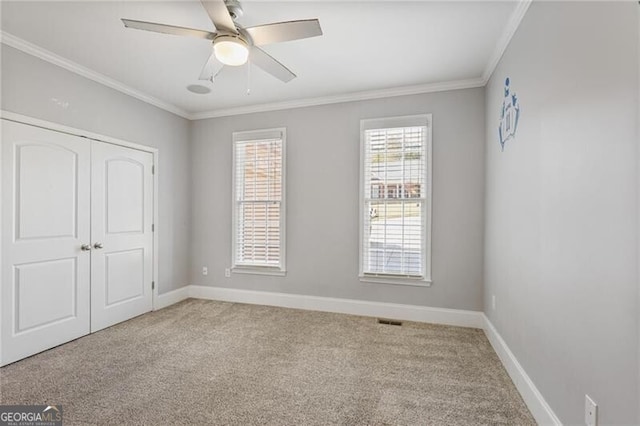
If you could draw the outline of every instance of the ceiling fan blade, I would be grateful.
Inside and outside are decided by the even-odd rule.
[[[213,40],[216,34],[206,31],[162,24],[126,19],[122,19],[122,21],[127,28],[150,31],[160,33],[182,36],[187,36],[210,40]]]
[[[323,34],[318,18],[317,19],[302,20],[283,22],[245,28],[246,31],[251,35],[254,45],[259,46],[275,43],[301,39],[319,36]]]
[[[201,0],[201,2],[214,25],[217,31],[226,31],[234,34],[238,34],[235,24],[228,10],[224,0]]]
[[[212,53],[207,61],[204,66],[199,77],[199,80],[205,80],[212,81],[221,69],[223,68],[224,64],[217,60],[214,53]]]
[[[288,82],[295,78],[295,74],[275,59],[261,49],[255,46],[251,48],[250,57],[251,62],[270,74],[284,82]]]

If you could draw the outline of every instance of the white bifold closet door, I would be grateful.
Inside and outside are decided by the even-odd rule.
[[[153,157],[150,153],[94,141],[92,148],[91,234],[93,243],[91,258],[91,331],[93,332],[149,311],[152,307],[153,236],[152,231],[153,209],[153,178],[152,173]]]
[[[90,201],[91,143],[82,138],[3,120],[2,125],[2,274],[1,304],[2,312],[2,363],[6,364],[89,333],[90,329],[90,252],[81,250],[81,245],[90,243]]]
[[[146,312],[152,310],[152,238],[153,198],[152,154],[2,119],[2,193],[2,248],[0,301],[1,361],[4,365]]]

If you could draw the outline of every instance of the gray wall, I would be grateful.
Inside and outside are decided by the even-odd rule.
[[[580,3],[533,2],[486,89],[487,138],[486,159],[486,219],[485,308],[488,316],[563,424],[584,424],[584,394],[589,394],[599,406],[599,424],[638,424],[638,291],[637,268],[638,208],[637,204],[638,28],[637,2]],[[511,87],[519,97],[522,112],[515,140],[508,142],[504,152],[500,151],[497,131],[505,78],[511,77]],[[491,309],[491,296],[496,295],[496,310]]]
[[[191,284],[300,294],[476,310],[482,310],[484,162],[484,88],[472,89],[321,106],[196,121],[192,127],[192,150],[193,218]],[[359,180],[359,119],[419,114],[433,113],[433,228],[432,287],[426,288],[360,282],[358,278]],[[287,127],[287,277],[275,277],[235,274],[226,279],[223,270],[231,265],[231,225],[232,131]],[[202,266],[209,266],[209,276],[201,276]]]
[[[162,293],[188,284],[188,264],[191,205],[189,164],[191,160],[189,153],[190,125],[189,121],[68,71],[7,46],[1,44],[2,64],[2,91],[1,108],[5,110],[153,147],[159,148],[159,236],[160,240],[158,292]],[[53,99],[69,103],[66,109],[57,104]]]

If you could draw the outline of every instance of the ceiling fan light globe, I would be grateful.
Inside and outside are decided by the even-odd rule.
[[[239,66],[245,64],[248,59],[249,51],[245,42],[235,37],[220,37],[214,41],[214,52],[217,59],[223,64],[233,66]]]

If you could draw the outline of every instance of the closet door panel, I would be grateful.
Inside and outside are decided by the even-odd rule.
[[[1,321],[1,361],[3,365],[87,334],[90,328],[89,304],[90,300],[90,252],[82,249],[82,245],[90,243],[90,188],[91,144],[85,139],[28,125],[2,120],[2,208]]]
[[[152,154],[129,148],[95,142],[93,146],[92,169],[92,238],[94,245],[92,256],[92,332],[152,310],[152,243],[153,197]]]

